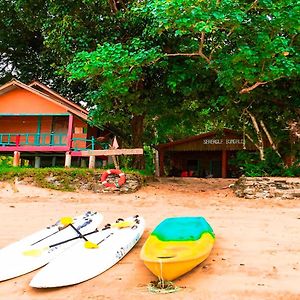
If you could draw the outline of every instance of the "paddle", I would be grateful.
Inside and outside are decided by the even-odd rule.
[[[110,226],[115,227],[120,229],[130,227],[134,225],[136,223],[133,221],[126,221],[122,220],[124,221],[120,221],[112,224],[112,225]]]
[[[72,223],[68,224],[78,233],[79,237],[83,238],[85,241],[84,247],[90,249],[98,248],[98,245],[90,241],[83,235],[82,234]]]
[[[139,223],[139,221],[137,219],[128,221],[123,220],[125,219],[119,218],[115,223],[111,224],[107,224],[106,227],[113,227],[118,228],[120,229],[134,226],[134,225]],[[139,216],[134,216],[137,217]]]
[[[42,248],[31,249],[23,251],[23,253],[22,254],[26,256],[38,256],[42,255],[43,252],[48,250],[52,248],[60,245],[71,241],[77,239],[81,238],[94,233],[98,232],[98,229],[95,230],[86,234],[82,236],[78,236],[71,238],[67,240],[62,241],[48,246],[46,246]]]
[[[62,217],[56,224],[60,223],[64,226],[63,227],[47,236],[37,241],[30,245],[32,246],[52,236],[57,233],[61,230],[65,228],[71,223],[73,223],[73,218],[69,217]]]

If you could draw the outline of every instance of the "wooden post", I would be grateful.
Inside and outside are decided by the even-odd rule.
[[[56,163],[56,156],[53,156],[52,159],[52,167],[55,167]]]
[[[34,167],[36,168],[40,168],[41,162],[41,157],[37,156],[35,158],[35,163]]]
[[[115,169],[120,169],[118,161],[116,156],[114,155],[112,155],[112,159],[115,167]]]
[[[222,178],[227,178],[227,152],[226,150],[222,150]]]
[[[65,159],[65,167],[71,167],[71,156],[70,152],[66,152]]]
[[[95,168],[95,164],[96,158],[95,156],[90,156],[89,159],[89,168],[91,169]]]
[[[86,164],[86,160],[83,158],[81,158],[80,165],[81,168],[86,168],[87,167]]]
[[[18,151],[14,151],[13,164],[14,167],[18,167],[20,164],[20,152]]]
[[[160,176],[163,176],[164,174],[164,151],[160,150],[162,151],[159,151],[159,172]]]
[[[160,167],[159,158],[159,154],[158,150],[155,149],[155,175],[158,177],[160,177]]]
[[[19,147],[20,145],[20,135],[19,133],[16,137],[16,146]]]
[[[71,113],[69,116],[68,128],[67,137],[67,145],[69,150],[70,150],[72,146],[72,142],[73,128],[73,116]]]

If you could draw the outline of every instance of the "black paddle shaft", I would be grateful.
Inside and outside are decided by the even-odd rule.
[[[55,244],[50,245],[49,247],[52,248],[60,245],[71,241],[79,238],[85,238],[83,239],[87,240],[85,237],[85,236],[98,232],[98,229],[95,229],[95,230],[86,234],[74,237],[67,240],[62,241]]]
[[[34,242],[30,245],[33,246],[38,243],[56,234],[62,230],[66,228],[70,225],[72,225],[71,223],[61,229],[58,230],[54,232],[49,235],[44,237],[39,240]],[[78,229],[80,229],[86,226],[92,222],[91,218],[90,220],[89,218],[87,221],[78,227]],[[72,226],[77,232],[78,232],[74,226]]]
[[[83,235],[82,234],[73,224],[69,224],[78,234],[78,235],[86,241],[88,241],[88,239]]]

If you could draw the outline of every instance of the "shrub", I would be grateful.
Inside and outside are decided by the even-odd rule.
[[[13,161],[12,157],[8,156],[0,156],[0,165],[1,169],[3,167],[7,167],[12,166],[13,162]]]
[[[239,151],[236,158],[232,162],[239,167],[242,173],[246,176],[252,177],[259,176],[257,177],[264,176],[292,176],[290,174],[297,171],[293,170],[287,171],[282,160],[276,153],[273,149],[269,148],[265,150],[265,160],[261,161],[257,152],[253,152]]]

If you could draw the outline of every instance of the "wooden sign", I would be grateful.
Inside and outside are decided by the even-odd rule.
[[[242,139],[204,139],[203,142],[203,144],[210,145],[222,144],[233,145],[243,144],[244,142],[244,140]]]
[[[106,156],[125,155],[143,155],[143,149],[141,148],[134,148],[132,149],[117,149],[99,150],[93,150],[81,151],[80,153],[81,155],[79,156]]]

